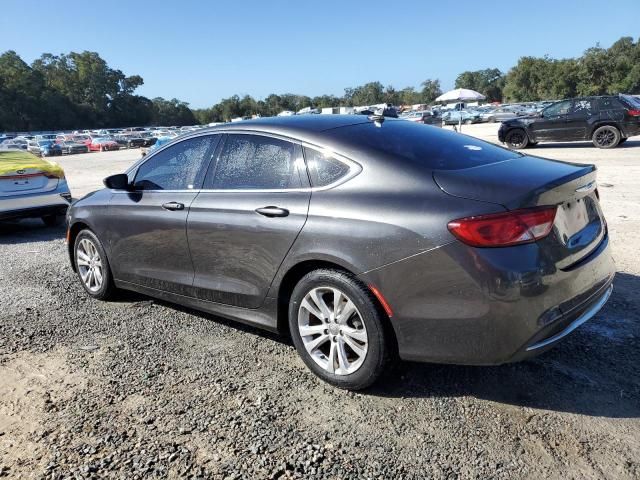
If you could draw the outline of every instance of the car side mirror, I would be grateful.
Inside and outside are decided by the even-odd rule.
[[[103,182],[106,187],[110,189],[123,190],[130,190],[131,187],[129,181],[127,174],[116,174],[105,178]]]

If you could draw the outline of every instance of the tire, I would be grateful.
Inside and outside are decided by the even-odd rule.
[[[606,125],[598,128],[594,131],[592,137],[592,141],[595,147],[603,149],[607,149],[614,148],[620,143],[621,137],[620,131],[616,127],[608,125]]]
[[[314,374],[326,382],[337,387],[350,390],[361,390],[373,384],[383,372],[390,356],[389,336],[385,332],[385,315],[371,291],[355,277],[345,272],[327,269],[321,269],[310,272],[301,279],[293,290],[289,305],[289,326],[294,345],[305,364]],[[339,291],[339,314],[335,316],[334,303],[335,291]],[[343,319],[338,318],[350,306],[355,307],[348,317]],[[303,336],[300,329],[305,329],[310,333]],[[323,306],[321,307],[313,298],[319,299]],[[322,315],[323,308],[328,315]],[[317,315],[310,312],[314,308]],[[347,328],[352,333],[346,334]]]
[[[505,138],[505,142],[510,149],[517,149],[515,150],[526,148],[529,142],[528,137],[526,133],[523,129],[513,129],[507,133]]]
[[[48,227],[55,227],[61,225],[64,219],[65,218],[61,215],[48,215],[41,217],[41,218],[44,224]]]
[[[463,122],[466,125],[470,125],[474,122],[470,119],[468,119]]]
[[[81,284],[85,291],[92,297],[101,300],[106,300],[113,298],[116,289],[114,283],[108,260],[103,247],[96,235],[88,229],[83,229],[77,236],[74,243],[74,262],[76,266],[76,271]],[[90,276],[84,277],[89,274],[89,265],[81,265],[87,261],[82,255],[89,257],[94,267],[98,267],[97,259],[99,259],[99,272],[102,276],[102,281],[98,282],[99,278],[94,273],[93,278],[93,288]]]
[[[496,118],[494,117],[489,117],[488,122],[491,123],[496,123]]]

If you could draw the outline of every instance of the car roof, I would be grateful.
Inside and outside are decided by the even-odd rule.
[[[198,132],[206,131],[243,130],[258,130],[264,132],[295,136],[307,133],[311,134],[351,125],[366,123],[371,121],[366,116],[360,115],[308,115],[277,117],[270,117],[247,120],[240,122],[228,123],[200,130]]]

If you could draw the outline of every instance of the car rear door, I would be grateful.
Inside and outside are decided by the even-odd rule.
[[[234,133],[226,135],[216,159],[211,165],[202,190],[191,205],[187,225],[189,243],[195,269],[194,292],[198,298],[219,303],[249,308],[258,308],[264,300],[275,275],[306,221],[311,193],[300,145],[283,138],[252,133]]]
[[[571,106],[571,99],[553,104],[542,111],[542,116],[530,124],[530,129],[535,141],[546,140],[565,141],[571,139],[567,137],[565,129],[567,128],[566,120]]]
[[[566,118],[565,134],[568,140],[578,140],[587,139],[589,136],[589,131],[588,126],[598,117],[593,100],[588,98],[574,100]]]
[[[219,138],[217,135],[199,135],[168,146],[151,155],[132,173],[133,185],[130,191],[114,191],[108,208],[109,228],[110,261],[115,279],[142,286],[183,295],[190,295],[193,281],[194,270],[187,242],[186,225],[189,207],[197,195]]]

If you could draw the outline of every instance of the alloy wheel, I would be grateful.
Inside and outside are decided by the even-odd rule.
[[[517,148],[521,146],[524,142],[524,133],[515,132],[509,137],[509,142],[513,147]]]
[[[354,373],[362,366],[368,351],[368,338],[365,324],[357,308],[351,299],[342,291],[334,287],[317,287],[309,291],[302,300],[298,312],[298,330],[303,343],[306,350],[315,363],[328,372],[337,375],[348,375]]]
[[[91,292],[98,292],[102,287],[104,279],[102,260],[95,244],[87,238],[83,238],[78,244],[76,255],[77,268],[82,281],[87,289]]]
[[[610,129],[604,129],[596,134],[596,143],[600,146],[605,147],[609,146],[613,144],[615,140],[615,133]]]

